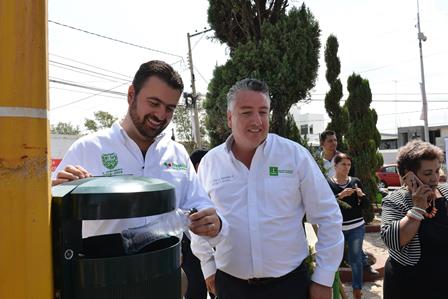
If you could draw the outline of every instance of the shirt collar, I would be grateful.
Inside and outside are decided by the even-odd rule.
[[[262,149],[264,154],[266,155],[268,150],[268,146],[269,148],[272,142],[272,138],[270,135],[272,134],[268,134],[266,139],[257,147],[257,149],[260,148]],[[226,139],[225,144],[225,149],[229,154],[231,151],[232,145],[234,141],[234,138],[232,134]]]
[[[116,120],[112,126],[112,131],[113,129],[114,133],[119,133],[117,134],[122,140],[123,141],[130,140],[134,141],[129,136],[122,126],[121,125],[121,121],[123,120]],[[154,143],[157,143],[164,138],[168,136],[167,132],[167,128],[164,130],[158,135],[154,138]]]

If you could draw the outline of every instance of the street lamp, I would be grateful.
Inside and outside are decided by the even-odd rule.
[[[428,112],[426,93],[425,84],[424,69],[422,49],[422,41],[426,41],[427,37],[421,31],[420,27],[419,8],[419,4],[418,0],[417,1],[417,19],[418,35],[420,55],[421,77],[421,81],[420,85],[422,97],[423,107],[421,119],[424,121],[424,138],[426,142],[429,142],[429,138],[428,119],[427,110]]]

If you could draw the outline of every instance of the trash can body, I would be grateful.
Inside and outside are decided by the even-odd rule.
[[[172,211],[176,208],[174,187],[164,181],[141,177],[123,176],[121,177],[99,177],[73,181],[52,188],[53,197],[52,206],[53,248],[55,298],[68,299],[106,298],[116,299],[181,298],[180,265],[180,240],[176,237],[167,237],[148,245],[136,254],[125,255],[120,233],[82,238],[82,220],[120,219],[155,215]]]

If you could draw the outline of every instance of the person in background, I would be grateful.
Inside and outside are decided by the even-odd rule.
[[[207,286],[221,299],[267,299],[278,298],[287,299],[298,298],[331,299],[331,287],[343,254],[342,216],[333,194],[311,154],[299,144],[274,134],[268,134],[269,126],[270,97],[268,87],[264,82],[254,79],[243,79],[230,88],[227,97],[227,122],[232,132],[226,142],[208,152],[201,162],[198,173],[200,181],[216,206],[229,223],[229,236],[217,245],[215,252],[200,236],[192,235],[192,251],[201,261],[202,269],[207,281]],[[316,267],[310,281],[304,261],[308,255],[308,245],[301,221],[306,213],[308,223],[319,224],[316,261]]]
[[[334,163],[335,175],[327,180],[337,200],[341,201],[347,205],[340,206],[343,219],[342,229],[345,241],[348,245],[348,261],[351,267],[352,273],[352,277],[353,299],[359,299],[362,297],[363,274],[362,255],[363,255],[362,248],[365,231],[365,224],[362,212],[361,205],[367,204],[367,198],[362,189],[362,183],[358,178],[349,176],[351,165],[351,157],[342,153],[338,153],[334,158]]]
[[[321,156],[323,160],[323,165],[326,172],[326,176],[332,178],[335,174],[334,161],[334,157],[339,153],[337,150],[337,137],[335,132],[331,130],[326,130],[320,134],[320,144],[322,148]]]
[[[383,293],[385,299],[406,298],[425,298],[438,299],[447,298],[446,278],[448,277],[448,261],[447,257],[448,247],[448,185],[444,183],[439,183],[439,171],[443,157],[443,150],[429,143],[418,140],[412,140],[399,149],[397,160],[398,171],[404,184],[401,188],[389,193],[382,203],[382,213],[381,236],[389,251],[389,256],[385,266],[385,271]]]
[[[191,250],[190,239],[185,233],[182,240],[182,254],[183,258],[182,263],[182,268],[186,274],[188,281],[188,287],[185,295],[185,299],[207,299],[207,289],[201,267],[199,259],[195,256],[193,254]],[[207,150],[201,149],[197,149],[190,154],[190,159],[196,171],[202,158],[207,152]],[[214,298],[213,294],[211,294],[211,298]]]
[[[322,148],[322,156],[324,164],[324,169],[326,170],[326,174],[327,178],[331,178],[335,176],[335,166],[334,159],[336,155],[340,153],[337,149],[338,144],[337,140],[337,136],[335,132],[331,130],[326,130],[320,134],[320,144]],[[363,271],[375,277],[379,276],[379,272],[372,267],[369,263],[368,259],[368,255],[363,251],[362,252]],[[354,177],[354,168],[352,163],[350,170],[348,175]]]

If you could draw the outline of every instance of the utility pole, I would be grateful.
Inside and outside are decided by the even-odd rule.
[[[424,122],[424,138],[426,142],[429,142],[428,115],[427,114],[428,109],[427,104],[426,91],[425,84],[424,69],[422,49],[422,41],[426,41],[427,37],[421,31],[420,25],[419,10],[419,4],[418,0],[417,1],[417,23],[418,33],[419,47],[420,55],[421,77],[421,82],[420,84],[422,97],[423,107],[422,114],[422,118]]]
[[[205,30],[191,34],[187,33],[188,47],[188,59],[191,78],[191,85],[192,91],[191,95],[185,95],[186,99],[189,96],[191,97],[191,106],[190,106],[192,110],[191,117],[194,141],[197,148],[201,148],[202,146],[201,138],[200,133],[199,121],[197,101],[198,97],[196,90],[195,83],[195,78],[193,64],[191,44],[190,39],[195,36],[205,33],[213,29],[205,29]]]
[[[0,248],[0,298],[29,299],[33,298],[46,299],[54,298],[53,284],[50,214],[51,198],[49,175],[49,159],[48,84],[48,67],[47,0],[30,0],[0,1],[0,35],[2,39],[0,46],[0,130],[2,138],[0,138],[0,233],[1,237]]]

